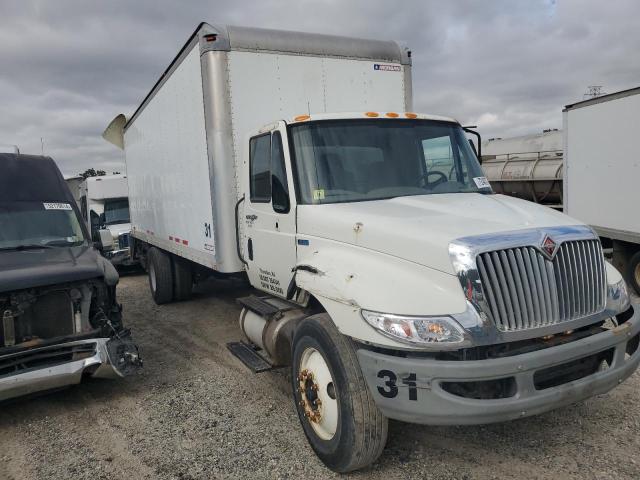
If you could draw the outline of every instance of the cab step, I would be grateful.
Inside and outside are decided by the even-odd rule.
[[[239,342],[228,342],[226,345],[230,352],[236,357],[246,366],[255,373],[259,373],[276,368],[257,352],[254,346],[241,341]]]
[[[262,296],[250,295],[250,296],[238,298],[237,301],[241,306],[267,319],[269,319],[279,315],[283,312],[296,308],[299,308],[299,306],[279,298],[271,296]]]

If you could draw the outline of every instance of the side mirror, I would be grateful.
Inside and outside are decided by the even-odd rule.
[[[106,218],[105,213],[101,213],[99,216],[99,224],[101,227],[105,225],[106,221]]]
[[[472,130],[477,126],[467,126],[461,128],[468,133],[475,136],[477,140],[477,150],[470,138],[469,142],[477,158],[479,163],[482,164],[482,139],[480,134],[476,130]]]
[[[114,246],[114,242],[113,237],[109,229],[102,229],[97,231],[97,244],[98,248],[102,251],[107,251],[112,250]]]
[[[91,210],[89,214],[90,218],[90,228],[92,240],[97,241],[98,241],[98,231],[100,227],[100,216],[93,210]]]

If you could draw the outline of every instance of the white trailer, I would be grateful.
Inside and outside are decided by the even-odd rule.
[[[128,194],[127,175],[109,175],[105,176],[89,177],[79,184],[78,188],[79,206],[82,216],[94,240],[98,238],[108,238],[103,235],[101,237],[98,231],[105,230],[109,232],[112,242],[104,244],[102,250],[103,255],[115,265],[131,265],[132,263],[129,246],[129,238],[131,230]]]
[[[84,181],[84,177],[77,175],[75,176],[69,176],[65,177],[65,181],[67,184],[72,194],[77,205],[80,206],[80,186]]]
[[[589,226],[543,206],[493,193],[461,125],[453,119],[411,112],[411,52],[395,42],[201,24],[131,118],[116,117],[103,136],[125,150],[131,206],[133,252],[147,266],[151,293],[158,304],[189,298],[194,280],[207,274],[247,276],[256,293],[238,300],[243,307],[239,324],[247,340],[229,344],[229,350],[255,372],[278,366],[291,366],[292,393],[303,429],[317,456],[333,470],[343,472],[367,466],[381,454],[387,438],[387,418],[427,424],[476,424],[514,419],[566,405],[609,390],[630,375],[639,364],[640,312],[631,307],[622,277],[604,261],[599,241]],[[617,315],[617,325],[604,323]]]
[[[564,121],[564,188],[565,210],[568,214],[592,226],[605,242],[613,247],[613,264],[624,273],[628,281],[640,295],[640,216],[638,206],[640,199],[640,158],[635,137],[640,114],[640,87],[639,87],[568,105],[563,109]]]

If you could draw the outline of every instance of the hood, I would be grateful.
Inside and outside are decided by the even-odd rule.
[[[400,197],[384,200],[335,204],[298,206],[298,232],[303,235],[315,236],[359,246],[394,256],[451,274],[455,273],[449,257],[449,245],[452,241],[463,237],[528,229],[583,224],[578,221],[551,209],[531,202],[501,195],[486,195],[474,193],[457,193]]]
[[[115,224],[106,226],[106,228],[110,231],[113,238],[117,241],[117,240],[119,236],[120,235],[124,233],[130,233],[131,229],[131,224],[129,223],[123,223],[121,224]]]
[[[10,291],[61,283],[85,280],[105,276],[105,270],[104,263],[98,253],[93,247],[85,246],[77,247],[64,247],[36,250],[10,251],[0,251],[0,292]]]

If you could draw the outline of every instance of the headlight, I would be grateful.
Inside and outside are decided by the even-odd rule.
[[[361,310],[362,316],[373,328],[394,339],[417,345],[434,344],[460,348],[466,345],[464,331],[454,319],[445,316],[431,317],[424,317],[404,316]]]
[[[626,311],[630,305],[630,299],[625,281],[622,278],[619,282],[608,286],[608,290],[607,309],[620,313]]]

